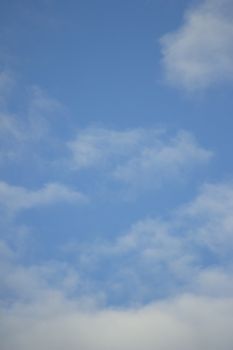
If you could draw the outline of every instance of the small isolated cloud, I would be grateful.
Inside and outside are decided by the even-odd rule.
[[[50,183],[46,185],[42,188],[38,190],[29,190],[23,187],[13,186],[1,181],[0,184],[0,206],[4,209],[10,212],[14,212],[39,206],[48,205],[53,204],[59,202],[81,202],[86,201],[86,197],[83,194],[58,183]]]
[[[199,6],[192,8],[185,13],[184,23],[179,29],[163,36],[161,40],[163,58],[162,62],[166,73],[166,77],[169,83],[191,90],[205,88],[216,82],[233,80],[233,8],[231,0],[205,0]]]
[[[160,130],[154,129],[133,129],[126,131],[93,128],[84,130],[79,132],[76,139],[68,143],[68,147],[72,155],[71,165],[74,169],[81,170],[95,168],[100,170],[104,170],[106,174],[110,175],[114,180],[131,185],[141,186],[158,187],[165,181],[179,177],[182,178],[186,171],[198,164],[208,162],[211,156],[211,152],[199,146],[196,141],[190,133],[183,131],[178,132],[176,136],[170,137]]]

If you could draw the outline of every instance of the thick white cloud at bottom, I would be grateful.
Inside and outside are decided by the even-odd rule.
[[[65,301],[54,307],[54,301],[45,302],[41,305],[18,305],[7,311],[2,311],[0,330],[1,350],[61,350],[65,349],[74,350],[139,350],[144,349],[155,350],[228,350],[232,349],[233,339],[232,325],[233,321],[233,298],[208,298],[185,295],[175,299],[160,302],[136,309],[115,310],[109,309],[87,311],[77,310],[75,306]]]

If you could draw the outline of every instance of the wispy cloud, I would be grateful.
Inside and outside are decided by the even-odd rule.
[[[0,182],[0,204],[2,208],[10,212],[18,212],[18,211],[35,207],[40,206],[53,204],[59,202],[84,202],[88,199],[84,195],[79,192],[58,183],[49,183],[45,185],[45,186],[38,190],[29,190],[23,187],[10,185],[4,182]]]
[[[27,108],[28,108],[27,114],[29,127],[30,128],[29,132],[35,138],[40,138],[45,136],[49,131],[52,127],[52,122],[56,120],[57,123],[59,118],[58,119],[59,114],[64,111],[64,107],[57,99],[53,98],[47,94],[44,90],[37,86],[32,86],[30,89],[30,95],[28,100],[28,104]]]
[[[48,167],[48,160],[49,156],[52,152],[56,153],[56,148],[59,148],[62,141],[56,142],[61,135],[59,131],[60,123],[63,118],[65,109],[59,101],[49,96],[44,90],[37,86],[17,86],[17,89],[20,89],[24,103],[19,107],[16,102],[13,111],[11,103],[7,103],[5,98],[5,106],[0,106],[0,166],[2,167],[19,163],[25,165],[25,160],[29,159],[32,164],[40,166],[45,163]],[[16,80],[15,85],[20,84]],[[14,97],[13,91],[11,91]],[[65,129],[63,125],[63,130]]]
[[[102,170],[115,180],[132,185],[142,186],[146,184],[150,187],[160,187],[163,182],[183,176],[195,165],[208,162],[212,154],[211,152],[201,147],[190,133],[183,131],[178,132],[176,136],[168,136],[166,133],[156,129],[133,129],[126,131],[93,128],[80,131],[74,141],[67,143],[72,155],[71,165],[74,169],[81,170],[94,168]]]
[[[147,135],[146,131],[142,129],[138,129],[122,131],[102,128],[87,128],[89,129],[79,131],[76,139],[68,143],[68,146],[73,154],[72,163],[73,167],[78,169],[102,166],[108,162],[112,162],[114,157],[118,157],[123,158],[128,157],[139,148],[141,143],[144,143]],[[150,135],[155,137],[155,143],[157,140],[157,132],[155,131]]]
[[[199,5],[188,10],[185,14],[184,22],[179,29],[163,36],[161,40],[163,59],[163,63],[167,80],[172,84],[191,90],[208,87],[217,82],[233,80],[233,8],[230,0],[205,0]]]
[[[208,162],[211,157],[211,152],[199,146],[195,139],[187,132],[180,132],[174,137],[172,137],[167,140],[159,139],[156,140],[155,144],[150,145],[145,142],[142,148],[124,163],[119,165],[114,169],[113,174],[115,178],[124,182],[138,185],[142,181],[156,187],[160,187],[164,182],[177,178],[183,178],[191,168],[199,164]]]
[[[186,292],[218,296],[230,296],[233,291],[233,238],[232,234],[233,230],[232,212],[233,204],[233,193],[232,184],[225,184],[205,185],[194,200],[171,213],[166,219],[158,218],[142,220],[136,223],[127,231],[112,241],[106,241],[92,246],[80,247],[76,250],[75,245],[68,247],[68,253],[72,254],[72,248],[79,259],[79,265],[92,277],[93,289],[99,289],[106,292],[106,297],[111,300],[124,298],[125,303],[141,302],[167,295],[172,295],[182,292]],[[100,281],[93,276],[98,276],[98,271],[105,275]],[[103,270],[104,265],[109,267]]]

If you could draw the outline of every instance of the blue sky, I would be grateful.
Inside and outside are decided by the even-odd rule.
[[[0,328],[3,350],[76,349],[88,350],[121,349],[129,350],[154,349],[213,349],[230,350],[233,342],[231,327],[233,314],[233,169],[232,158],[233,20],[233,7],[230,0],[172,1],[136,0],[20,1],[13,0],[0,2],[0,262]]]

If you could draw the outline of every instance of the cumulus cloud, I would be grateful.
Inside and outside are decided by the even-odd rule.
[[[167,80],[172,84],[192,90],[207,87],[218,82],[225,81],[233,81],[233,8],[231,0],[205,0],[199,5],[188,10],[185,14],[184,22],[178,30],[164,35],[161,39],[163,62]]]
[[[163,181],[180,177],[193,166],[198,164],[207,162],[211,157],[211,152],[201,147],[190,133],[183,131],[178,132],[176,136],[170,137],[160,130],[154,129],[150,130],[146,129],[134,129],[126,131],[116,131],[118,130],[92,128],[86,130],[80,131],[77,137],[74,141],[67,143],[72,155],[71,166],[77,170],[93,168],[104,170],[107,173],[115,180],[132,185],[142,186],[146,184],[152,187],[159,187]]]
[[[13,186],[1,181],[0,184],[0,204],[2,208],[10,212],[14,212],[39,206],[47,205],[59,202],[85,202],[87,199],[83,194],[58,183],[48,183],[42,188],[38,190],[29,190],[23,187],[17,186]]]

